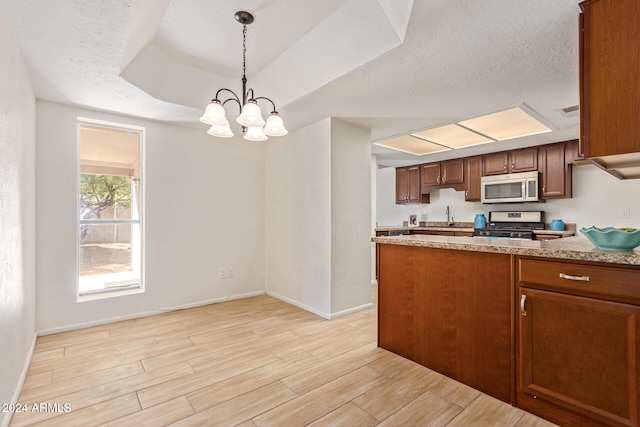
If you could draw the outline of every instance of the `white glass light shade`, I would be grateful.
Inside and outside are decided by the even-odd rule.
[[[241,115],[236,118],[237,123],[243,126],[248,127],[264,126],[265,124],[260,108],[255,101],[253,102],[249,101],[242,107]]]
[[[224,125],[228,126],[229,124],[226,118],[224,109],[220,102],[211,102],[206,108],[204,115],[200,117],[200,121],[207,124],[212,125]]]
[[[267,118],[265,127],[264,128],[264,133],[269,136],[283,136],[287,134],[288,130],[284,126],[282,118],[278,114],[274,112]]]
[[[210,135],[218,137],[226,138],[233,137],[234,135],[230,128],[228,121],[226,121],[226,124],[216,125],[212,125],[210,129],[206,132]]]
[[[256,126],[254,127],[248,127],[248,128],[244,137],[244,139],[252,141],[264,141],[268,139],[264,132],[262,127],[260,126]]]

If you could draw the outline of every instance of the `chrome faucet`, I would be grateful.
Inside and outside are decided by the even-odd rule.
[[[454,218],[451,216],[450,218],[450,208],[447,204],[446,210],[447,220],[447,226],[450,227],[454,224]]]

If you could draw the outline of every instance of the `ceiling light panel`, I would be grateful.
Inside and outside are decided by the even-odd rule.
[[[418,156],[440,152],[449,150],[449,148],[424,140],[420,138],[408,135],[397,137],[373,143],[376,145],[394,150],[412,154]]]
[[[452,148],[462,148],[487,143],[495,141],[477,133],[471,131],[455,124],[451,124],[430,129],[412,134],[414,136]]]
[[[486,115],[459,122],[460,125],[499,141],[543,133],[552,132],[549,128],[531,116],[520,107],[514,108],[491,114]]]

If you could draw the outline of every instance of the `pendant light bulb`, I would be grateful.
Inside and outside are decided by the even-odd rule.
[[[283,136],[287,134],[288,130],[284,126],[282,118],[280,117],[278,113],[274,111],[266,120],[266,124],[264,128],[264,133],[269,136]]]
[[[214,125],[210,126],[212,127],[206,132],[210,135],[218,137],[227,138],[233,137],[234,135],[230,128],[229,123],[230,122],[226,121],[226,124]]]
[[[252,127],[248,127],[247,131],[244,137],[244,139],[251,141],[266,141],[268,138],[265,134],[262,126],[256,126]]]
[[[248,127],[264,126],[265,124],[260,108],[255,100],[250,100],[242,107],[241,115],[236,118],[237,123],[243,126]]]
[[[206,108],[204,114],[200,117],[200,121],[207,124],[212,125],[223,125],[226,123],[228,127],[228,122],[224,108],[218,99],[214,99]]]

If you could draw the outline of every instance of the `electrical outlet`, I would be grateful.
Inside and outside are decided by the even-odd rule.
[[[233,277],[233,273],[231,268],[227,268],[227,278],[231,278]]]
[[[219,272],[219,277],[222,279],[226,279],[227,277],[227,269],[225,268],[221,268]]]
[[[619,212],[619,217],[622,218],[629,218],[630,214],[630,209],[628,208],[621,208]]]

